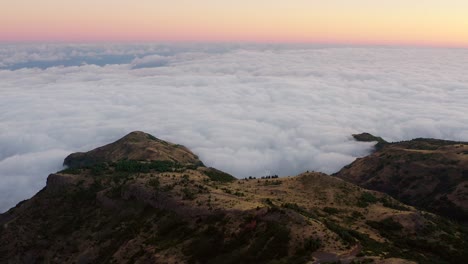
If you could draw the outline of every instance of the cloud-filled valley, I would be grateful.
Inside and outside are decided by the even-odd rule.
[[[292,175],[308,170],[332,173],[370,151],[371,144],[354,142],[349,135],[366,131],[393,141],[422,137],[430,137],[468,141],[468,73],[468,49],[436,49],[341,47],[235,46],[198,46],[176,47],[151,45],[113,46],[89,46],[57,45],[44,48],[0,46],[0,211],[6,210],[18,202],[31,196],[44,186],[48,174],[61,169],[63,160],[69,153],[88,150],[115,140],[134,130],[142,130],[162,139],[185,145],[198,155],[206,164],[240,177],[270,174]],[[102,58],[99,63],[93,63],[93,59]]]

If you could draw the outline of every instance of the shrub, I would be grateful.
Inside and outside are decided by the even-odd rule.
[[[208,170],[204,171],[205,175],[207,175],[212,181],[225,182],[231,182],[237,179],[233,176],[229,174],[218,170],[213,168],[208,168]]]
[[[245,254],[254,258],[256,262],[265,262],[268,260],[279,259],[283,257],[287,256],[288,250],[288,246],[290,238],[290,230],[285,226],[278,223],[272,222],[267,222],[264,230],[258,233],[256,239],[252,243]]]
[[[335,233],[343,240],[349,244],[355,243],[355,241],[356,241],[352,231],[344,228],[330,221],[325,221],[325,223],[326,227]]]
[[[232,191],[229,189],[225,187],[224,187],[220,190],[223,190],[225,193],[232,194]]]
[[[322,209],[324,210],[323,211],[329,214],[336,214],[340,212],[340,210],[336,208],[332,207],[326,207]]]
[[[179,169],[184,168],[180,164],[170,161],[157,161],[145,162],[133,160],[121,160],[114,164],[116,171],[136,173],[147,173],[151,171],[162,172],[170,172]]]
[[[159,190],[160,186],[160,183],[159,178],[153,178],[148,181],[148,185],[152,187],[155,190]]]
[[[81,173],[81,169],[77,168],[67,168],[65,169],[60,171],[57,173],[67,174],[71,174],[76,175]]]
[[[147,134],[147,138],[151,140],[157,141],[158,139],[154,136],[150,134]]]
[[[321,246],[321,240],[317,238],[306,238],[308,239],[304,240],[303,248],[305,251],[314,252],[318,250]]]
[[[149,167],[147,163],[145,163],[133,160],[120,160],[122,161],[118,161],[115,165],[115,169],[116,171],[127,172],[133,172],[133,173],[137,172],[141,172],[145,173],[149,172]]]
[[[397,202],[393,201],[388,198],[383,198],[379,200],[381,201],[383,206],[393,209],[401,211],[407,211],[410,209],[403,205],[402,205]]]
[[[96,176],[101,175],[110,169],[106,163],[98,163],[89,167],[89,170],[90,168],[92,174]]]
[[[195,199],[196,196],[194,192],[188,188],[184,188],[182,189],[183,195],[183,199],[186,200],[191,200]]]
[[[381,235],[387,237],[387,238],[391,238],[395,237],[394,231],[395,232],[399,231],[404,228],[403,227],[399,222],[397,222],[390,217],[379,222],[377,221],[366,221],[366,224],[372,227],[373,228],[378,230]]]
[[[317,216],[312,212],[310,212],[301,207],[295,203],[284,203],[281,205],[284,209],[285,208],[293,210],[302,215],[309,218],[317,218]]]
[[[366,207],[370,204],[373,204],[377,202],[378,200],[374,195],[368,192],[363,192],[359,198],[358,201],[357,206],[362,207]]]

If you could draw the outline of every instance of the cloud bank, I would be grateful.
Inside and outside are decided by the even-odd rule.
[[[468,50],[459,49],[274,47],[270,46],[200,46],[172,48],[168,46],[88,46],[45,46],[43,53],[35,47],[26,46],[14,47],[0,45],[0,56],[4,65],[0,77],[0,211],[4,211],[23,199],[30,197],[44,186],[48,174],[60,170],[63,159],[69,153],[88,150],[117,139],[134,130],[143,130],[165,140],[186,145],[208,165],[224,170],[238,177],[257,176],[268,174],[293,175],[308,170],[332,173],[370,151],[371,144],[354,142],[350,134],[366,131],[393,141],[422,137],[431,137],[468,141],[468,76],[465,69],[468,64]],[[93,58],[106,55],[126,55],[124,63],[110,59],[105,63],[93,64]],[[34,68],[34,63],[48,57],[54,62],[47,67]],[[56,61],[74,60],[76,53],[85,61],[67,66]],[[18,67],[18,62],[28,67]],[[78,52],[88,52],[86,56]]]

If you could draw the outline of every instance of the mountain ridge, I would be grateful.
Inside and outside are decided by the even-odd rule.
[[[406,203],[464,222],[468,222],[468,143],[464,142],[421,138],[417,138],[412,140],[382,144],[370,155],[359,158],[333,175],[365,188],[384,192]]]
[[[0,245],[0,262],[17,263],[208,263],[318,263],[339,261],[343,263],[461,263],[468,255],[466,237],[467,231],[461,226],[436,215],[418,210],[400,202],[383,193],[367,190],[345,181],[322,173],[307,172],[291,177],[239,180],[224,172],[204,166],[195,154],[181,146],[163,141],[143,132],[133,132],[118,141],[85,153],[72,154],[66,158],[67,169],[50,175],[46,187],[33,197],[0,215],[0,239],[5,242]]]

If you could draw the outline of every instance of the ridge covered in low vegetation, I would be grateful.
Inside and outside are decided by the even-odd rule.
[[[48,177],[47,186],[32,198],[19,204],[0,216],[0,262],[15,263],[320,263],[416,263],[463,263],[468,257],[467,228],[431,213],[425,212],[404,204],[383,193],[367,190],[337,178],[322,173],[308,172],[292,177],[271,177],[239,179],[217,169],[205,167],[198,157],[182,146],[163,141],[143,132],[133,132],[120,140],[87,153],[72,154],[64,161],[69,167]]]
[[[468,223],[468,143],[444,140],[418,138],[413,140],[391,143],[386,143],[370,155],[358,159],[334,175],[365,188],[384,192],[399,200],[422,209],[443,215],[451,219]]]

